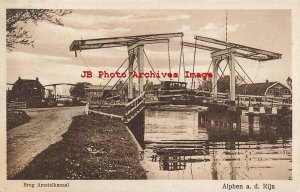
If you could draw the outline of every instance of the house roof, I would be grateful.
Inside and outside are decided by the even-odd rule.
[[[17,85],[26,85],[31,87],[40,86],[38,87],[43,87],[43,86],[38,80],[38,79],[33,80],[31,79],[23,79],[19,78],[14,84],[14,86]]]
[[[250,95],[258,95],[262,96],[265,95],[266,90],[270,87],[278,83],[279,82],[266,82],[262,83],[258,83],[248,84],[243,84],[239,86],[236,88],[236,92],[237,94]]]
[[[113,88],[113,86],[96,85],[85,85],[85,88],[83,89],[90,91],[102,91],[103,89],[106,90],[116,90],[116,87]]]

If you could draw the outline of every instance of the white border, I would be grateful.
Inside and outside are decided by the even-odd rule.
[[[0,81],[1,85],[0,114],[1,119],[0,134],[0,192],[21,191],[72,191],[76,192],[89,191],[114,191],[124,192],[147,191],[151,192],[162,191],[170,191],[174,192],[181,191],[197,192],[208,191],[228,191],[221,188],[224,183],[245,184],[253,185],[257,183],[272,183],[276,185],[276,191],[300,191],[300,139],[297,138],[300,136],[300,130],[298,125],[300,125],[299,110],[299,76],[300,72],[299,61],[300,24],[299,15],[300,2],[297,0],[206,0],[186,0],[182,1],[176,0],[122,0],[81,0],[83,1],[75,0],[70,1],[64,0],[53,0],[48,2],[40,0],[36,1],[32,0],[23,1],[19,0],[10,1],[6,0],[0,2],[0,18],[1,39],[0,46],[1,53],[0,62]],[[293,181],[266,181],[260,180],[256,181],[252,180],[242,181],[222,181],[200,180],[189,180],[185,181],[181,180],[168,181],[162,180],[132,181],[124,181],[120,180],[116,181],[106,180],[65,181],[70,183],[70,188],[36,188],[30,189],[22,187],[24,181],[20,181],[6,180],[6,116],[5,112],[6,68],[6,56],[5,39],[6,35],[5,20],[5,8],[37,8],[92,9],[292,9],[292,32],[293,44],[292,48],[293,90],[293,175]],[[268,191],[266,190],[242,190],[245,191]],[[240,190],[230,190],[233,191],[242,191]]]

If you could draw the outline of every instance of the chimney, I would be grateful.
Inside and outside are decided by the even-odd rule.
[[[39,81],[39,79],[40,78],[36,77],[36,81]]]
[[[270,80],[266,80],[266,83],[270,82],[268,81]]]

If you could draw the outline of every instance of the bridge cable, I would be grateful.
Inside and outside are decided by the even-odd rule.
[[[179,70],[178,77],[178,83],[180,79],[181,68],[182,62],[182,58],[183,44],[182,37],[181,39],[181,43],[180,54],[180,59],[179,68],[178,72]]]
[[[186,81],[185,72],[185,66],[186,68],[185,64],[185,60],[184,51],[184,47],[182,43],[182,60],[183,64],[182,62],[183,66],[184,78],[184,83]],[[182,42],[183,44],[183,37],[181,37]]]
[[[114,89],[117,84],[118,84],[122,77],[119,77],[119,79],[117,81],[110,90],[109,93]],[[128,66],[124,72],[125,73],[126,73],[130,66],[128,64]],[[106,97],[107,99],[108,94],[107,93],[103,99],[105,102]],[[138,67],[136,66],[134,70]],[[134,57],[136,57],[135,55]],[[129,78],[129,77],[128,76],[128,78]]]
[[[194,69],[196,60],[196,56],[197,46],[196,48],[197,43],[197,39],[195,39],[195,47],[194,52],[193,65],[193,73],[194,75]],[[193,74],[192,82],[191,86],[191,90],[192,90],[194,82],[194,76]]]
[[[89,67],[87,66],[85,61],[82,56],[80,52],[79,51],[79,55],[81,59],[84,64],[88,69],[90,71],[91,71]],[[119,67],[116,72],[118,72],[120,69],[125,63],[129,58],[126,58],[123,62]],[[110,82],[114,77],[111,77],[110,79],[105,85],[102,90],[103,93],[104,90]],[[95,76],[98,76],[93,73],[92,74]]]
[[[140,64],[139,63],[137,60],[137,56],[135,54],[134,59],[134,60],[137,64],[135,68],[132,70],[135,71]],[[110,91],[114,88],[121,79],[120,77],[118,80]],[[124,84],[128,81],[130,76],[128,76],[124,82]],[[129,66],[128,66],[125,72],[129,69]],[[148,80],[149,80],[146,76],[145,78]]]
[[[186,81],[185,74],[185,69],[184,56],[184,52],[183,47],[184,49],[183,42],[183,37],[181,37],[181,45],[180,58],[179,73],[178,78],[178,82],[179,82],[181,71],[181,64],[183,68],[184,83]]]
[[[221,74],[220,76],[218,72],[218,74],[220,78],[224,76],[224,70],[223,72],[220,66],[218,66],[219,70],[220,68]]]
[[[213,60],[211,60],[211,62],[207,71],[207,73],[209,73]],[[204,81],[203,79],[202,81]]]
[[[217,81],[213,88],[212,88],[210,92],[212,92],[214,90],[218,83],[218,81]]]
[[[134,62],[135,60],[138,65],[132,70],[135,71],[136,70],[139,64],[137,60],[136,61],[137,57],[135,57],[134,60]],[[124,82],[124,84],[128,81],[130,76],[128,76]],[[145,78],[148,80],[149,80],[147,77]],[[121,96],[121,98],[122,98],[122,97]]]
[[[79,51],[80,60],[81,58],[82,62],[89,71],[91,71],[94,76],[98,76],[96,75],[92,72],[92,71],[87,65],[80,52]]]
[[[150,62],[148,57],[144,49],[143,51],[145,56],[147,60],[147,61],[154,73],[156,74],[156,73],[153,67]],[[157,76],[157,79],[161,82],[160,78]],[[155,75],[155,76],[156,76],[157,75]]]
[[[220,76],[224,77],[226,75],[224,74],[226,69],[228,65],[228,59],[226,63],[226,64],[223,71],[222,71],[220,67],[219,67],[222,73],[222,75]]]
[[[237,60],[235,58],[235,60],[239,66],[246,75],[251,82],[253,84],[254,84],[250,77],[248,75],[245,71],[241,66]]]
[[[238,75],[239,75],[246,85],[248,85],[248,84],[245,80],[240,74],[237,70],[235,70]]]
[[[218,83],[218,80],[212,89],[211,92],[214,90]],[[227,66],[228,62],[228,60],[224,70],[224,72]],[[220,76],[219,73],[218,75]],[[211,61],[211,63],[212,63],[212,62]],[[223,73],[222,72],[222,74],[223,74]]]
[[[137,64],[140,65],[138,61],[137,62],[137,57],[134,58],[134,59]],[[144,76],[146,79],[150,81],[146,76]],[[134,71],[136,69],[135,67]],[[128,79],[127,77],[126,81]]]
[[[228,10],[226,10],[226,50],[228,46]]]
[[[208,74],[209,72],[209,71],[213,62],[213,60],[211,60],[211,62],[207,71]]]
[[[168,40],[168,57],[169,69],[169,73],[171,73],[171,67],[170,54],[170,43]],[[171,79],[171,78],[170,77],[170,79]]]
[[[259,66],[255,76],[255,80],[256,79],[258,74],[261,67],[261,61],[259,61]]]
[[[137,64],[137,66],[132,70],[135,71],[136,70],[139,64],[139,63],[136,59],[138,58],[136,57],[135,56],[134,60]],[[124,82],[124,85],[129,79],[129,78],[128,76]],[[145,78],[148,80],[149,80],[146,76]]]
[[[82,61],[86,67],[87,69],[88,67],[88,70],[92,72],[93,76],[97,76],[98,75],[95,75],[87,65],[81,54],[81,49],[79,52],[79,55]],[[75,52],[76,53],[76,57],[77,57],[77,53]],[[100,81],[100,85],[101,87],[101,83]],[[98,77],[98,78],[99,78],[100,77]]]
[[[126,58],[123,62],[119,67],[116,72],[118,72],[120,69],[125,63],[129,58]],[[102,93],[106,87],[114,77],[111,77],[107,83],[105,85],[102,90]]]

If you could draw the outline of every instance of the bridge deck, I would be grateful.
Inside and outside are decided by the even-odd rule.
[[[241,109],[247,107],[250,112],[250,107],[254,107],[258,108],[263,107],[264,109],[271,108],[281,108],[284,106],[291,110],[292,104],[292,99],[290,98],[271,97],[265,96],[243,95],[238,95],[237,100],[233,103],[223,96],[227,94],[221,93],[217,97],[213,97],[193,95],[186,94],[184,99],[178,99],[166,101],[162,101],[157,98],[157,95],[151,94],[146,95],[145,91],[143,93],[128,103],[118,104],[114,104],[111,106],[101,110],[96,110],[88,109],[89,112],[107,116],[111,118],[116,118],[121,120],[125,123],[129,123],[133,119],[142,111],[144,110],[146,106],[174,104],[181,105],[179,104],[190,105],[208,105],[212,104],[221,106],[232,107],[236,108],[237,107]]]

